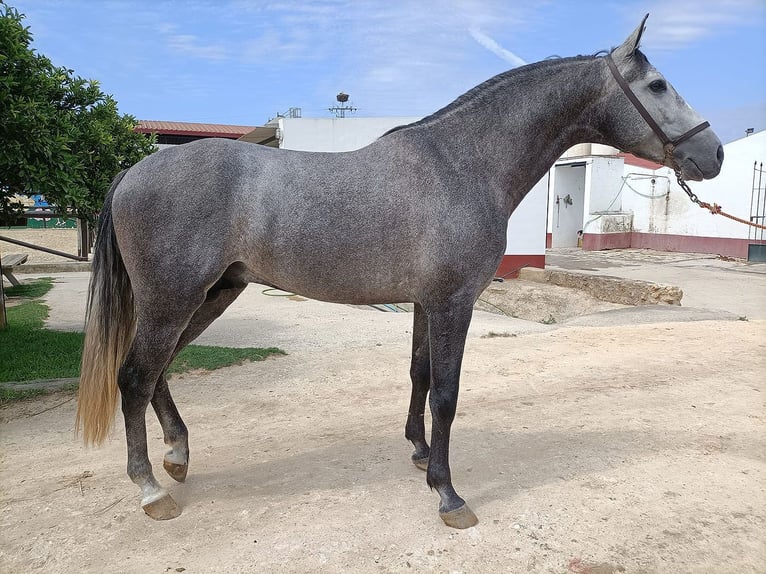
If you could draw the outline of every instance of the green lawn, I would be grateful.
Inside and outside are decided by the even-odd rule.
[[[83,340],[83,333],[50,331],[44,328],[44,322],[48,314],[48,308],[39,302],[29,301],[7,309],[8,328],[0,333],[0,382],[77,377],[79,373],[79,364]]]
[[[52,331],[45,328],[44,322],[48,314],[48,307],[36,299],[45,295],[52,286],[53,280],[46,278],[28,284],[6,289],[6,293],[12,302],[13,298],[22,297],[27,299],[20,304],[7,307],[8,329],[0,332],[0,382],[19,382],[43,379],[74,378],[79,376],[81,354],[84,335],[79,332]],[[195,370],[211,370],[248,361],[258,361],[272,355],[285,355],[279,348],[236,348],[190,345],[181,352],[169,369],[172,374]],[[0,388],[0,403],[15,398],[18,393]]]

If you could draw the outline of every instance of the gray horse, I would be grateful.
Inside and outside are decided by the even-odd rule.
[[[181,509],[155,479],[147,454],[145,412],[151,402],[170,448],[164,458],[164,468],[177,482],[185,479],[189,462],[188,432],[170,395],[164,370],[179,351],[205,330],[252,281],[325,301],[356,304],[414,302],[414,321],[411,369],[412,394],[404,436],[414,444],[413,463],[427,472],[427,482],[440,496],[439,514],[447,525],[465,529],[478,520],[453,487],[449,464],[450,427],[455,415],[462,355],[474,303],[493,277],[504,251],[508,218],[527,193],[566,149],[580,142],[603,143],[676,168],[681,176],[695,180],[717,176],[724,158],[720,141],[637,49],[646,19],[623,44],[608,55],[547,60],[500,74],[466,93],[448,106],[421,121],[395,129],[361,150],[338,154],[295,152],[224,140],[205,140],[156,152],[116,177],[102,211],[90,288],[77,418],[87,444],[104,442],[114,419],[119,387],[126,429],[129,477],[141,488],[143,510],[155,520],[179,516]],[[431,447],[426,440],[423,412],[428,398],[432,416]]]

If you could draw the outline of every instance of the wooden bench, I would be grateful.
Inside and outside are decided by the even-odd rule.
[[[2,267],[2,273],[10,282],[14,286],[20,286],[19,282],[13,274],[13,270],[26,262],[28,258],[28,254],[10,254],[0,257],[0,263]]]

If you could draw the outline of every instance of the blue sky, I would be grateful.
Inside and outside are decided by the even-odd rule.
[[[26,16],[25,24],[32,29],[35,49],[86,78],[95,80],[118,101],[120,110],[139,119],[258,125],[291,107],[302,107],[303,117],[328,117],[338,91],[348,92],[359,116],[421,116],[432,113],[475,85],[506,69],[552,56],[590,54],[619,45],[638,24],[644,13],[651,13],[641,49],[691,105],[709,120],[724,142],[742,137],[746,128],[766,129],[766,2],[762,0],[559,0],[516,2],[508,0],[368,0],[188,1],[6,0]]]

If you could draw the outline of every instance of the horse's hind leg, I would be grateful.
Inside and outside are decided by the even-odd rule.
[[[125,421],[128,456],[127,472],[132,481],[141,488],[142,496],[141,505],[147,514],[154,519],[169,519],[178,516],[182,510],[156,480],[148,457],[145,412],[154,394],[157,382],[170,359],[183,329],[193,311],[170,313],[166,311],[153,316],[139,307],[135,338],[118,375],[118,383],[122,398],[122,409]],[[152,311],[157,311],[161,306],[153,304]]]
[[[163,459],[163,467],[172,478],[179,482],[184,482],[188,471],[189,452],[188,443],[188,431],[176,407],[169,390],[164,372],[157,381],[151,403],[163,429],[164,441],[169,448]]]
[[[176,481],[183,482],[187,476],[189,459],[188,431],[174,403],[163,371],[156,383],[151,403],[163,429],[164,441],[169,448],[163,459],[163,466],[167,473]],[[219,283],[208,291],[205,303],[197,310],[178,341],[170,362],[187,345],[201,334],[241,293],[247,284]]]
[[[188,442],[188,431],[174,403],[168,387],[164,370],[157,382],[151,403],[163,429],[164,443],[171,448],[165,455],[163,462],[163,467],[172,478],[180,482],[185,480],[188,470],[189,453]],[[173,353],[170,363],[184,347],[199,336],[239,295],[244,290],[244,286],[239,287],[219,288],[214,286],[208,293],[205,303],[196,311],[180,338]]]
[[[188,433],[169,392],[164,372],[177,353],[210,325],[241,292],[247,284],[234,277],[229,278],[225,275],[209,290],[203,303],[193,303],[194,296],[178,297],[177,301],[159,305],[155,300],[151,307],[139,312],[135,338],[118,377],[121,392],[128,447],[128,476],[142,489],[142,508],[152,518],[160,520],[173,518],[181,514],[181,509],[155,479],[148,459],[145,414],[147,406],[151,402],[161,424],[166,442],[171,448],[164,458],[164,468],[175,479],[181,481],[185,478],[188,467]]]
[[[414,465],[423,470],[427,469],[430,453],[430,449],[425,437],[424,411],[430,384],[431,374],[428,329],[428,319],[421,305],[416,304],[414,311],[412,353],[410,373],[412,388],[410,403],[405,429],[405,438],[413,443],[415,450],[411,458]]]

